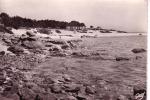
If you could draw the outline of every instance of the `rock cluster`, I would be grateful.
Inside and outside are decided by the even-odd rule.
[[[42,38],[36,36],[36,34],[32,32],[28,31],[27,30],[26,34],[22,34],[21,36],[17,36],[17,37],[12,35],[10,36],[4,36],[2,39],[3,42],[8,46],[9,46],[7,50],[13,53],[18,55],[19,54],[23,54],[27,52],[25,51],[32,53],[44,53],[44,52],[54,56],[62,56],[69,55],[65,52],[67,51],[78,47],[78,42],[79,42],[81,41],[72,40],[64,41],[66,40],[56,39],[46,38],[42,37]]]
[[[112,93],[111,95],[106,92],[104,92],[111,88],[109,87],[107,87],[107,83],[106,82],[104,83],[105,87],[101,87],[101,88],[103,91],[102,95],[96,93],[100,90],[95,87],[96,86],[82,84],[80,83],[76,83],[69,75],[65,74],[59,74],[59,76],[54,78],[47,76],[38,79],[34,77],[30,80],[25,78],[24,74],[20,73],[20,71],[16,69],[6,68],[7,67],[2,69],[1,67],[0,80],[0,98],[5,100],[9,99],[14,100],[94,100],[96,99],[95,94],[100,96],[96,97],[103,100],[138,100],[138,98],[143,98],[140,100],[145,100],[146,96],[146,90],[142,88],[136,87],[133,88],[133,95],[129,96],[125,95],[115,95]]]

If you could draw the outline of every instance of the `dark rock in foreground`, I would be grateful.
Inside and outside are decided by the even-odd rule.
[[[131,60],[129,58],[125,57],[116,57],[116,61],[125,61],[123,60],[127,61],[125,60]]]
[[[94,94],[95,92],[93,88],[89,86],[87,86],[85,90],[86,93],[89,94]]]
[[[24,49],[22,47],[18,46],[12,46],[10,47],[6,50],[13,52],[11,53],[20,54],[24,52]]]
[[[133,91],[134,99],[137,100],[146,100],[146,89],[142,87],[138,86],[134,86]]]
[[[26,34],[30,37],[35,36],[35,34],[29,31],[27,31]]]
[[[5,55],[5,51],[0,51],[0,55]]]
[[[61,93],[61,87],[58,85],[54,85],[51,87],[51,91],[54,93]]]
[[[146,50],[142,48],[136,48],[131,51],[134,53],[141,53],[146,52]]]

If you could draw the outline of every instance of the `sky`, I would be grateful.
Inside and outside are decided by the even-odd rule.
[[[91,25],[95,26],[95,27],[99,26],[103,28],[110,29],[114,29],[121,30],[129,32],[147,32],[147,1],[145,0],[0,0],[0,11],[8,13],[10,16],[14,16],[18,15],[18,16],[36,19],[46,19],[64,21],[70,22],[70,21],[74,20],[82,22],[88,27]]]

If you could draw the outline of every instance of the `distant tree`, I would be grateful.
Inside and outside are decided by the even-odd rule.
[[[84,23],[80,23],[81,28],[82,26],[86,26],[85,25]]]
[[[2,24],[4,24],[4,26],[9,26],[11,22],[9,15],[5,13],[1,13],[0,15]]]
[[[93,29],[95,27],[91,25],[90,28]]]
[[[2,18],[9,18],[9,15],[5,13],[1,13],[0,16]]]
[[[19,16],[9,17],[9,15],[5,13],[1,13],[0,16],[0,17],[2,20],[2,24],[5,24],[3,25],[15,28],[24,27],[30,27],[28,28],[32,27],[37,28],[35,27],[49,28],[47,27],[54,28],[66,29],[66,27],[70,25],[73,26],[85,26],[85,24],[83,23],[81,23],[77,21],[71,21],[70,23],[61,21],[49,20],[48,19],[44,20],[37,20],[33,19],[23,18]]]
[[[76,21],[72,21],[68,24],[71,26],[79,26],[80,24],[80,23]]]

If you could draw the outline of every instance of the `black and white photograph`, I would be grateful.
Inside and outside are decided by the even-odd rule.
[[[0,100],[147,100],[147,56],[148,48],[147,50],[148,22],[148,0],[0,0]]]

